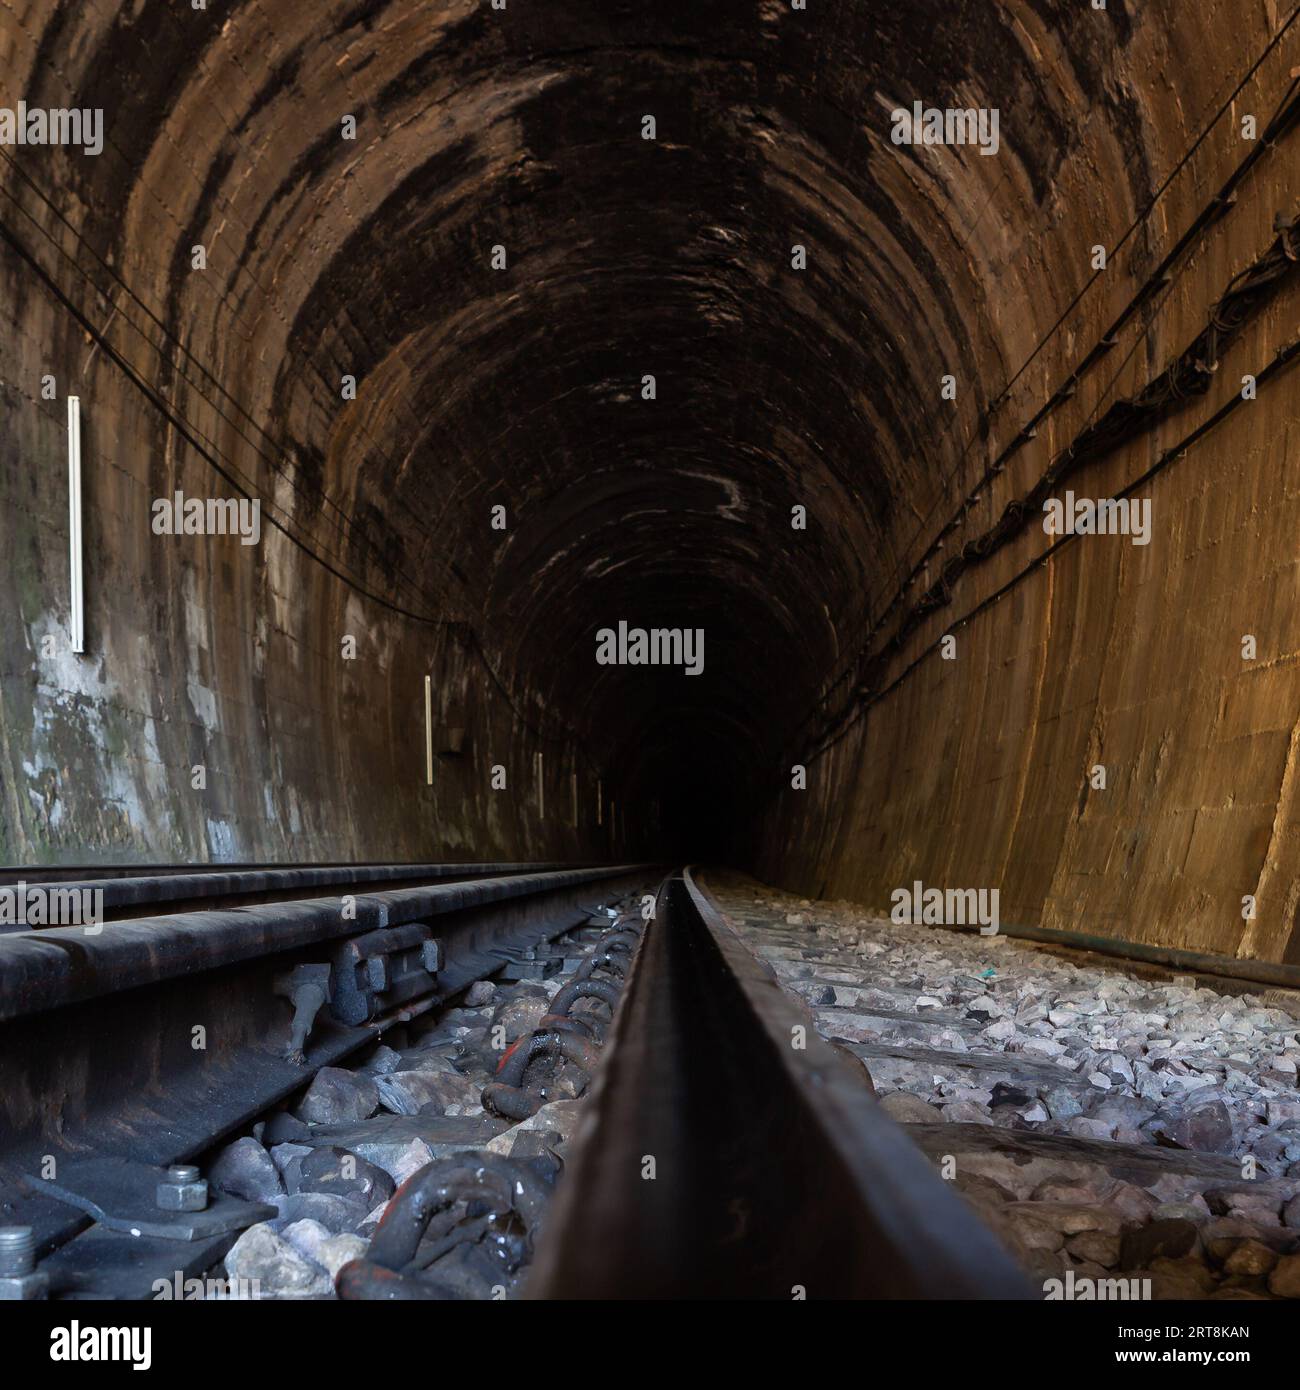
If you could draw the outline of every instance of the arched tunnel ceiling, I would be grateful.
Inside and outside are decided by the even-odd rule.
[[[116,112],[107,152],[80,187],[108,256],[167,310],[191,350],[240,398],[264,402],[270,433],[293,462],[296,521],[337,544],[325,498],[359,520],[348,559],[407,604],[471,622],[510,680],[617,755],[657,763],[647,727],[678,739],[694,723],[733,768],[747,766],[802,714],[901,560],[900,540],[954,460],[935,385],[944,372],[984,362],[971,384],[980,406],[1004,368],[990,295],[1016,297],[1007,229],[1045,200],[1097,104],[1126,156],[1143,150],[1137,121],[1110,75],[1129,22],[1121,0],[1100,30],[1076,2],[844,5],[814,15],[777,3],[542,4],[402,3],[282,7],[250,2],[227,5],[219,22],[176,6],[101,6],[79,102]],[[942,164],[889,143],[889,110],[917,98],[932,104],[1000,107],[1005,113],[999,159],[960,149]],[[616,622],[706,629],[706,666],[698,680],[594,665],[594,632]],[[1150,192],[1141,158],[1124,159],[1134,204]],[[194,244],[207,247],[212,275],[186,274]],[[41,39],[50,54],[68,38],[56,21]],[[791,530],[794,505],[815,516],[806,532]],[[496,503],[509,512],[505,535],[487,524]],[[356,402],[339,400],[343,374],[360,383]],[[807,247],[808,269],[792,269],[793,246]]]
[[[257,484],[311,544],[408,609],[471,625],[502,682],[650,785],[687,748],[737,781],[784,746],[932,532],[930,520],[1000,392],[1085,277],[1068,220],[1082,209],[1118,225],[1144,207],[1186,143],[1184,129],[1160,133],[1124,56],[1135,25],[1128,0],[1111,0],[1103,22],[1078,0],[912,0],[911,4],[581,3],[397,0],[291,7],[236,0],[218,10],[111,2],[30,25],[32,82],[48,98],[113,112],[104,156],[68,166],[81,232],[168,325],[258,432]],[[596,629],[618,623],[705,629],[706,667],[699,679],[595,664]],[[999,156],[893,145],[890,111],[913,103],[1001,111]],[[940,400],[939,381],[949,371],[961,382],[957,405]],[[208,274],[189,273],[196,245],[207,249]],[[791,528],[793,507],[808,508],[807,530]],[[491,528],[493,505],[507,509],[506,531]]]

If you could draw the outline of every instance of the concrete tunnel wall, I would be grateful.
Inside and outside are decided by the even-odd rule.
[[[105,149],[0,148],[0,543],[11,577],[0,674],[0,858],[13,862],[364,858],[535,858],[720,852],[786,887],[886,906],[899,884],[999,888],[1002,919],[1275,959],[1295,958],[1297,653],[1296,378],[1280,372],[1149,483],[1151,544],[1080,536],[1016,579],[1050,543],[1036,514],[913,622],[905,616],[1092,421],[1159,375],[1202,331],[1229,282],[1279,243],[1274,217],[1295,218],[1299,132],[1258,139],[1290,86],[1300,31],[1271,0],[1200,4],[1017,0],[995,5],[546,4],[390,0],[299,6],[16,2],[0,27],[7,103],[104,109]],[[1080,496],[1112,497],[1216,412],[1296,334],[1297,278],[1280,272],[1205,379],[1068,479]],[[704,674],[596,665],[595,630],[619,622],[705,629]],[[87,640],[83,657],[68,651],[66,396],[84,408]],[[263,501],[262,541],[153,535],[154,498],[233,496],[236,485]],[[999,110],[999,152],[892,144],[891,110],[912,104]],[[1069,395],[1061,389],[1233,172],[1259,150],[1229,209],[1202,229]],[[439,757],[426,787],[423,695],[430,675]]]

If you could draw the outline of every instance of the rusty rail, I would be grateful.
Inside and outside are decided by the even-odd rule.
[[[637,956],[570,1161],[537,1250],[527,1294],[539,1298],[1031,1298],[1031,1292],[1008,1255],[873,1100],[859,1073],[818,1037],[782,990],[725,923],[687,871],[664,882]]]

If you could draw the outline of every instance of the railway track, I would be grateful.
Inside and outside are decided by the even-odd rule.
[[[1064,947],[1052,932],[1035,940],[967,934],[881,920],[850,904],[809,903],[725,876],[709,881],[717,901],[739,936],[803,1005],[819,1034],[859,1059],[872,1076],[880,1104],[1015,1257],[1039,1297],[1233,1301],[1300,1297],[1300,993],[1222,977],[1227,963],[1214,961],[1215,974],[1179,974],[1149,962],[1109,958]]]
[[[594,1093],[585,1109],[564,1185],[540,1246],[528,1294],[543,1298],[1028,1298],[1032,1291],[1005,1253],[951,1189],[917,1159],[905,1137],[873,1101],[863,1068],[828,1044],[724,921],[710,896],[687,870],[663,883]]]
[[[444,866],[416,886],[417,865],[239,870],[192,908],[203,875],[138,875],[178,911],[111,920],[102,930],[27,929],[0,937],[0,1225],[9,1287],[58,1300],[229,1297],[406,1301],[519,1298],[1021,1298],[1104,1297],[1292,1298],[1300,1258],[1300,1118],[1292,1059],[1300,1057],[1296,996],[1160,980],[1158,969],[1063,955],[1057,947],[880,923],[847,904],[803,904],[735,877],[632,866],[460,875],[468,866]],[[1214,1134],[1213,1152],[1184,1141]]]
[[[35,1262],[38,1278],[0,1274],[10,1296],[49,1287],[55,1297],[151,1298],[160,1280],[179,1287],[217,1267],[242,1231],[277,1213],[274,1203],[249,1201],[213,1186],[200,1203],[204,1171],[226,1137],[238,1135],[374,1049],[459,998],[477,981],[504,972],[526,975],[537,950],[648,880],[643,866],[514,872],[492,865],[492,877],[461,877],[462,865],[410,887],[410,866],[373,866],[351,877],[335,868],[311,871],[314,895],[284,900],[285,876],[270,877],[274,901],[258,902],[252,879],[239,873],[211,897],[237,889],[242,904],[165,912],[95,925],[28,928],[0,936],[0,1218],[18,1267]],[[197,885],[178,884],[169,905],[188,908]],[[169,884],[188,876],[159,876],[160,903]],[[322,893],[321,872],[330,875],[333,893]]]

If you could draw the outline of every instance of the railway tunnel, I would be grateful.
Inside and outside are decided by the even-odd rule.
[[[0,859],[25,871],[322,864],[726,864],[809,903],[835,901],[885,915],[913,886],[995,894],[1004,927],[1217,959],[1280,986],[1300,963],[1297,604],[1300,18],[1281,1],[1069,0],[538,4],[520,0],[332,0],[319,4],[19,0],[0,17],[7,111],[0,111],[0,539],[7,571],[0,677]]]

